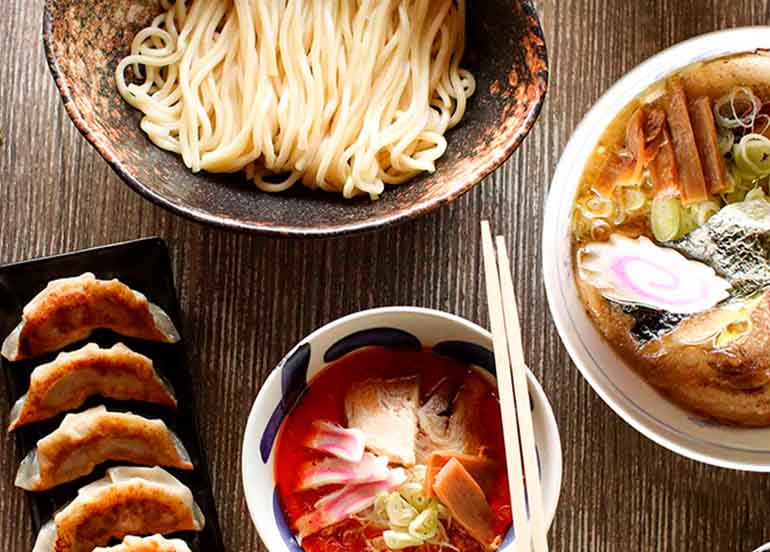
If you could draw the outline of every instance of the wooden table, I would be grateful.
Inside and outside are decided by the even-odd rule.
[[[621,75],[658,50],[700,33],[728,27],[770,23],[769,0],[649,0],[561,0],[542,6],[551,60],[551,86],[545,110],[525,145],[497,172],[456,203],[419,220],[372,235],[324,241],[278,241],[214,230],[184,220],[150,204],[128,189],[77,132],[65,113],[44,61],[41,40],[42,0],[2,0],[0,31],[0,263],[158,234],[170,243],[184,316],[184,328],[197,389],[203,441],[208,451],[221,523],[229,551],[262,549],[245,507],[240,478],[240,447],[247,414],[264,378],[291,346],[315,328],[342,315],[370,307],[400,304],[439,308],[487,325],[479,248],[479,220],[488,217],[512,248],[528,360],[553,404],[561,431],[565,467],[561,501],[550,535],[554,551],[748,551],[770,539],[770,477],[709,467],[677,456],[646,439],[614,415],[585,382],[567,356],[549,316],[541,276],[541,220],[546,192],[555,164],[574,127],[598,96]],[[0,551],[31,551],[33,536],[24,494],[12,485],[19,457],[13,437],[0,439]],[[0,387],[0,415],[5,426],[10,408]]]

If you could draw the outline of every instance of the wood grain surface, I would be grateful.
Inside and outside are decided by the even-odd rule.
[[[523,147],[497,172],[456,203],[414,222],[372,235],[326,241],[275,241],[204,228],[156,208],[128,189],[75,130],[66,115],[45,64],[40,36],[43,0],[0,0],[0,263],[159,234],[170,243],[185,320],[184,329],[195,379],[203,438],[208,451],[222,526],[229,551],[263,550],[247,514],[240,480],[240,447],[247,414],[262,381],[289,348],[316,327],[345,314],[370,307],[399,304],[445,309],[487,326],[479,248],[479,220],[489,218],[511,247],[528,359],[553,404],[561,431],[565,465],[561,502],[549,537],[554,551],[748,551],[770,539],[770,476],[715,469],[680,457],[648,441],[614,415],[580,376],[561,344],[548,313],[541,277],[541,235],[543,204],[554,166],[573,128],[599,95],[623,73],[661,49],[700,33],[735,26],[770,23],[769,0],[649,0],[563,0],[542,3],[551,62],[551,84],[545,111]],[[30,551],[34,540],[24,493],[12,486],[19,455],[13,437],[0,437],[0,551]],[[10,408],[0,387],[0,415],[5,426]]]

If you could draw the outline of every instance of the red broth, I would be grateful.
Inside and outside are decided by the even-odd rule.
[[[469,376],[483,379],[490,391],[483,399],[478,412],[489,429],[483,439],[487,454],[498,459],[500,467],[493,490],[487,498],[495,515],[495,532],[502,535],[511,524],[510,502],[504,455],[504,447],[498,398],[494,386],[483,376],[469,366],[426,350],[417,352],[371,347],[356,351],[329,365],[314,378],[298,404],[284,421],[277,440],[276,453],[276,478],[280,499],[290,527],[294,529],[297,519],[313,509],[313,504],[321,497],[335,490],[340,486],[331,486],[318,490],[296,492],[301,465],[309,461],[324,458],[323,454],[301,446],[312,429],[312,422],[322,418],[345,426],[344,399],[352,383],[372,377],[393,378],[420,374],[422,399],[443,379],[447,378],[458,386]],[[306,552],[360,552],[369,551],[364,539],[381,535],[382,529],[362,527],[357,521],[348,520],[304,539],[302,545]],[[484,548],[466,534],[455,522],[447,530],[453,545],[463,552],[480,552]],[[438,546],[419,546],[419,552],[437,552]]]

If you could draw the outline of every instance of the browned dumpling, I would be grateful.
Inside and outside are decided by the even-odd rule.
[[[89,344],[78,350],[58,355],[54,361],[37,367],[31,374],[29,391],[14,406],[11,413],[10,431],[25,424],[50,418],[60,413],[79,407],[89,396],[100,395],[118,400],[131,400],[149,402],[175,408],[176,401],[170,388],[157,373],[150,358],[132,351],[123,344],[117,344],[109,349],[103,349],[94,344]]]
[[[96,466],[108,460],[129,462],[142,465],[157,465],[189,470],[193,468],[187,452],[179,439],[162,420],[152,420],[130,413],[109,412],[103,405],[80,413],[67,415],[58,429],[39,441],[36,448],[24,459],[17,473],[16,485],[30,491],[43,491],[91,473]]]
[[[144,534],[166,534],[182,531],[201,531],[205,524],[205,520],[189,489],[162,468],[117,467],[108,470],[105,477],[80,489],[76,498],[53,517],[40,531],[33,552],[92,552],[96,546],[104,546],[115,538],[120,539],[129,535]]]
[[[52,281],[24,308],[21,322],[5,340],[2,347],[2,355],[12,361],[33,357],[61,349],[67,345],[86,338],[96,329],[105,328],[130,337],[161,342],[178,342],[180,337],[171,319],[160,307],[149,302],[146,297],[117,280],[99,280],[90,272],[80,276]]]

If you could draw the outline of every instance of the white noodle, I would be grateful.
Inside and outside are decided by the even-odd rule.
[[[164,13],[136,35],[129,54],[116,69],[116,85],[125,100],[144,114],[140,127],[157,146],[180,155],[193,172],[231,173],[241,171],[263,191],[282,192],[300,180],[306,186],[344,194],[348,199],[364,192],[377,199],[386,184],[400,184],[421,173],[435,171],[435,162],[447,151],[445,132],[459,123],[476,85],[473,76],[459,66],[465,49],[465,0],[178,0],[174,3],[163,0]],[[127,82],[125,72],[131,66],[136,82]]]

